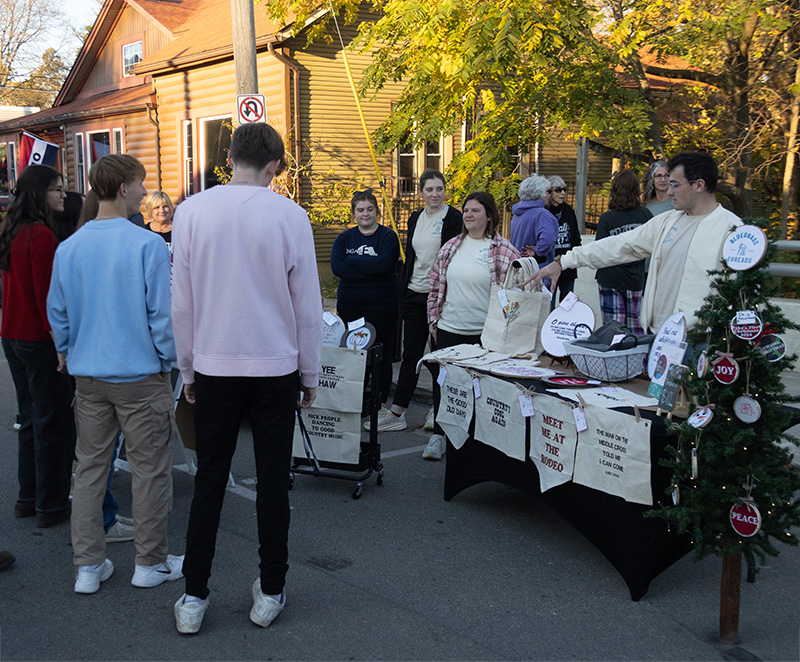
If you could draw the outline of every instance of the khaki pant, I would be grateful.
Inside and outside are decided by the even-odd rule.
[[[174,422],[173,399],[168,375],[156,374],[136,382],[112,383],[85,377],[76,378],[75,418],[78,438],[76,452],[78,463],[73,494],[71,528],[75,565],[82,566],[102,563],[106,557],[106,545],[103,527],[102,506],[114,444],[120,427],[125,437],[127,460],[132,472],[133,516],[135,523],[136,564],[149,566],[164,562],[167,556],[167,523],[172,504],[172,466],[170,445]]]

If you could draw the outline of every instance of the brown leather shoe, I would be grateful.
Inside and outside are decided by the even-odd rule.
[[[36,526],[40,528],[48,528],[70,519],[71,513],[71,504],[65,508],[56,511],[40,512],[36,512]]]
[[[23,501],[17,500],[15,506],[14,511],[15,517],[20,518],[30,517],[36,515],[35,501]]]
[[[4,570],[11,566],[15,561],[15,556],[11,552],[3,549],[0,553],[0,571]]]

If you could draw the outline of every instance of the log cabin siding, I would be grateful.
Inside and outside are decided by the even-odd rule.
[[[371,186],[380,198],[378,181],[347,76],[338,38],[334,33],[334,42],[329,44],[318,41],[306,47],[304,35],[288,41],[286,45],[291,51],[291,58],[300,68],[300,91],[299,108],[302,145],[302,160],[309,175],[302,178],[300,200],[306,206],[316,201],[311,189],[321,187],[335,179],[344,187]],[[390,83],[373,99],[362,99],[362,106],[368,130],[373,133],[390,114],[392,100],[399,97],[402,85]],[[348,50],[347,55],[354,78],[358,82],[371,60],[370,54],[359,54]],[[393,153],[376,154],[382,177],[389,180],[393,174],[392,163]],[[355,26],[342,27],[345,46],[349,46],[356,33]]]
[[[197,122],[200,118],[229,115],[236,119],[236,95],[234,63],[230,60],[221,63],[155,76],[153,80],[159,101],[158,114],[162,170],[162,187],[176,203],[185,197],[183,181],[183,128],[185,120],[192,120],[196,146],[198,137]],[[269,53],[263,52],[257,55],[259,90],[265,97],[267,120],[287,141],[286,105],[288,79],[284,65]],[[195,150],[194,161],[195,180],[199,178],[199,155]]]
[[[130,6],[126,5],[114,28],[99,54],[98,58],[81,90],[82,96],[90,91],[119,85],[122,77],[122,46],[133,41],[138,37],[142,39],[143,58],[158,51],[170,41],[171,37],[144,15]]]

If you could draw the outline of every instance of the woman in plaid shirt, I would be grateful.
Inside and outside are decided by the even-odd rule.
[[[480,337],[488,310],[492,284],[503,282],[512,261],[521,256],[512,244],[497,232],[500,219],[496,203],[492,195],[485,192],[476,192],[467,196],[463,209],[463,228],[461,234],[444,244],[437,257],[431,273],[427,307],[429,329],[438,349],[461,344],[480,344]],[[445,450],[445,443],[443,429],[436,423],[431,439],[423,453],[423,459],[440,460]],[[438,384],[434,382],[434,406],[437,412],[440,394]]]

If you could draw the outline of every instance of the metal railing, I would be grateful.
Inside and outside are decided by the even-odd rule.
[[[775,277],[788,278],[800,278],[800,264],[796,263],[782,263],[772,262],[769,267],[769,274]],[[800,241],[792,240],[782,240],[774,242],[776,247],[780,251],[785,251],[800,252]]]

